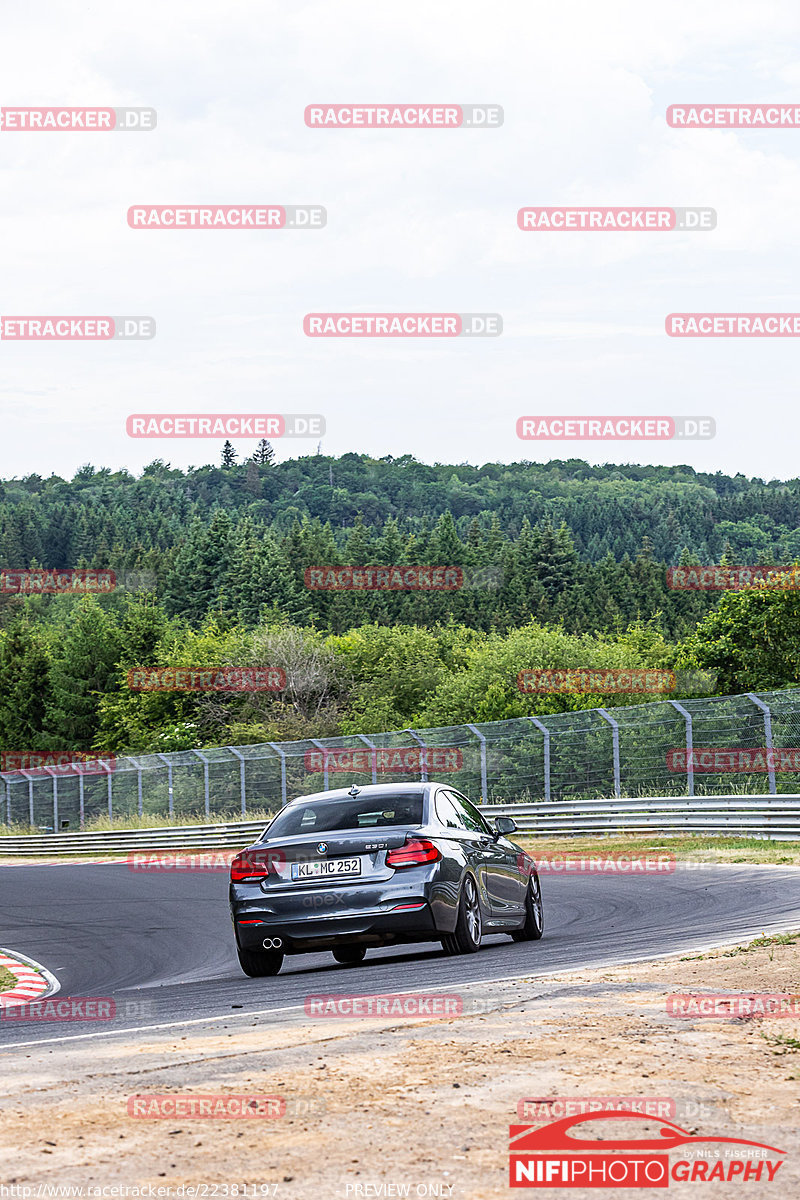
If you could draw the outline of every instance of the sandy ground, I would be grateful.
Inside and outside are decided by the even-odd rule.
[[[296,1200],[399,1195],[490,1198],[508,1196],[508,1134],[523,1097],[649,1097],[675,1100],[674,1122],[694,1133],[742,1137],[788,1151],[774,1183],[713,1182],[705,1185],[715,1196],[800,1194],[800,1021],[792,1019],[683,1019],[666,1015],[668,993],[710,991],[800,993],[800,941],[736,953],[715,951],[701,957],[462,989],[469,1014],[448,1019],[316,1019],[276,1014],[272,1019],[233,1013],[222,1023],[4,1051],[0,1141],[4,1182],[25,1186],[78,1185],[91,1197],[90,1186],[161,1186],[161,1196],[181,1196],[180,1185],[207,1184],[206,1196],[252,1193]],[[284,1096],[288,1113],[274,1119],[143,1119],[127,1115],[128,1097],[158,1093]],[[670,1183],[671,1192],[692,1195],[702,1183]],[[606,1196],[608,1189],[572,1190],[570,1196]],[[347,982],[357,992],[359,973],[355,967]]]

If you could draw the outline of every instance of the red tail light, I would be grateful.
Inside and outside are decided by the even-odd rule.
[[[424,838],[416,838],[409,835],[404,845],[390,850],[386,857],[386,865],[396,869],[435,862],[441,858],[441,853],[433,842]]]
[[[285,861],[285,857],[282,852],[274,850],[266,850],[250,849],[242,852],[235,857],[231,863],[230,880],[234,882],[265,879],[270,873],[277,874],[276,865]]]

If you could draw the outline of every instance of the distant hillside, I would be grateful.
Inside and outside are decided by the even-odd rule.
[[[263,446],[260,461],[182,471],[157,460],[139,476],[85,466],[70,481],[34,476],[0,483],[0,566],[108,566],[118,571],[135,568],[153,571],[166,610],[199,621],[212,605],[227,607],[243,621],[253,623],[265,601],[303,623],[313,617],[336,630],[367,620],[427,623],[450,616],[481,627],[518,625],[532,615],[546,621],[561,620],[576,631],[608,627],[662,610],[665,630],[675,636],[688,630],[715,599],[708,596],[676,596],[666,590],[664,566],[684,561],[750,563],[788,562],[800,558],[800,480],[781,482],[697,473],[691,467],[592,467],[578,459],[541,464],[425,465],[410,457],[373,459],[363,455],[311,456],[276,464]],[[489,571],[477,587],[453,597],[400,594],[372,598],[309,593],[303,585],[303,568],[330,562],[394,562],[451,563]]]

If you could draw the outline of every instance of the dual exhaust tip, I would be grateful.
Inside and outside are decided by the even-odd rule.
[[[265,938],[262,943],[263,947],[268,950],[271,949],[277,950],[282,948],[283,944],[282,938],[278,937],[274,938]]]

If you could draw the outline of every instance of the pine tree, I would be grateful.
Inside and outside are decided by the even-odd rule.
[[[228,468],[234,466],[238,455],[230,441],[226,440],[222,449],[221,464],[224,468]]]
[[[5,749],[23,752],[41,748],[50,694],[49,670],[50,662],[46,645],[41,634],[23,621],[15,621],[0,639],[0,744]]]
[[[270,533],[258,530],[250,519],[242,523],[236,535],[231,561],[229,592],[232,606],[241,622],[251,627],[257,625],[267,611],[279,612],[295,624],[307,620],[310,611],[307,596],[298,589],[285,553]]]
[[[262,497],[262,486],[259,472],[259,468],[256,462],[252,460],[247,463],[244,489],[255,499]]]
[[[170,629],[169,620],[153,595],[138,595],[128,603],[121,624],[120,651],[120,661],[128,666],[156,666],[158,648]]]
[[[77,605],[52,663],[50,674],[52,702],[47,715],[47,730],[58,749],[90,751],[99,727],[99,701],[105,696],[120,689],[121,683],[118,665],[121,648],[120,632],[114,618],[102,608],[96,597],[85,597]]]
[[[258,444],[252,456],[252,461],[260,465],[273,465],[275,458],[275,452],[270,442],[266,439],[261,439]]]

